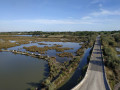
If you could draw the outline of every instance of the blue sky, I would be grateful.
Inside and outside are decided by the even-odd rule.
[[[0,0],[0,32],[13,31],[83,31],[88,30],[86,31],[91,31],[112,30],[120,30],[120,0]]]

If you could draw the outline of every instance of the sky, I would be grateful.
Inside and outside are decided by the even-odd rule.
[[[120,30],[120,0],[0,0],[0,32],[22,31],[103,31]]]

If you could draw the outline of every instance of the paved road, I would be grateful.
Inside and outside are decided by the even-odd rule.
[[[86,75],[82,82],[79,84],[74,88],[72,89],[75,90],[109,90],[105,77],[103,66],[105,65],[103,65],[102,56],[101,48],[100,45],[101,47],[100,41],[100,37],[99,35],[96,39],[96,40],[93,50],[90,61],[87,72],[86,71]]]

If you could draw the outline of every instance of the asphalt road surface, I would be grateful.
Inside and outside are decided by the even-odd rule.
[[[88,69],[86,74],[87,74],[84,79],[82,83],[79,84],[74,88],[71,90],[109,90],[108,85],[106,81],[105,74],[104,75],[104,70],[103,66],[104,67],[102,59],[102,53],[101,48],[100,37],[99,35],[96,39],[96,42],[95,42],[93,50],[89,64]]]

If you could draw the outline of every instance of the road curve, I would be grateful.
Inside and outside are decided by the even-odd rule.
[[[76,86],[71,90],[109,90],[108,84],[107,84],[104,71],[104,67],[102,57],[101,45],[100,41],[100,37],[99,35],[96,39],[96,42],[95,42],[91,57],[87,71],[85,76],[83,80]]]

